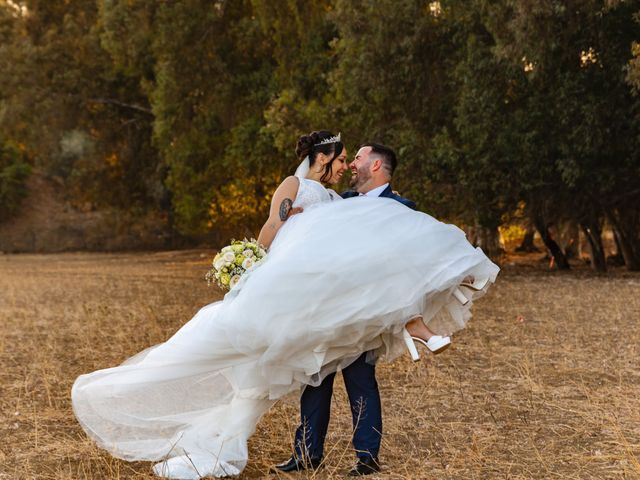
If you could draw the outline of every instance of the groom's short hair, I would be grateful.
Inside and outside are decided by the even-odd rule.
[[[365,143],[359,148],[367,147],[371,147],[371,154],[375,154],[379,158],[382,160],[385,169],[391,178],[397,166],[397,158],[395,152],[389,147],[381,144],[375,143]]]

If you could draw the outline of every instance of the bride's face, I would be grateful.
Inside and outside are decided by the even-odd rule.
[[[341,179],[344,173],[347,169],[347,151],[344,147],[341,154],[333,161],[331,171],[331,176],[327,183],[331,184],[337,184]]]

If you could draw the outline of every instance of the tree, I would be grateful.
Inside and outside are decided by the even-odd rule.
[[[251,2],[193,1],[161,3],[141,0],[133,3],[122,1],[103,2],[101,12],[104,28],[103,41],[118,66],[137,75],[153,111],[153,142],[168,173],[166,183],[172,194],[172,205],[178,231],[189,234],[203,234],[213,228],[222,236],[234,229],[251,229],[264,212],[264,202],[260,202],[258,211],[221,219],[222,204],[239,200],[234,195],[265,197],[274,185],[255,179],[269,179],[277,160],[270,136],[264,133],[263,112],[272,92],[271,44],[263,35],[259,21],[253,14]],[[138,59],[144,59],[138,68]]]
[[[0,119],[0,128],[9,137],[23,144],[34,160],[36,168],[63,181],[70,200],[76,202],[90,202],[98,206],[113,206],[124,209],[156,207],[163,196],[162,173],[158,168],[157,155],[150,143],[151,112],[138,86],[138,80],[114,69],[109,57],[100,44],[96,2],[85,0],[67,4],[30,0],[13,4],[22,6],[21,14],[12,18],[14,33],[10,41],[1,47],[0,60],[5,67],[0,74],[0,87],[5,113]]]
[[[18,211],[21,200],[26,196],[26,190],[25,183],[30,173],[31,168],[28,162],[24,151],[19,146],[0,138],[0,221],[6,220],[12,216]]]
[[[603,222],[619,209],[629,213],[635,210],[633,198],[637,193],[628,181],[638,176],[637,113],[638,104],[625,83],[624,68],[630,60],[630,47],[637,30],[632,18],[633,8],[628,2],[547,2],[542,0],[525,3],[507,1],[491,7],[490,28],[497,40],[496,53],[516,64],[521,62],[529,72],[529,100],[526,111],[529,118],[522,117],[523,122],[535,121],[525,130],[542,134],[535,150],[539,162],[525,175],[533,185],[527,185],[525,200],[534,213],[540,230],[551,222],[571,218],[580,224],[591,245],[592,266],[599,271],[606,268],[601,237]],[[634,231],[636,222],[617,222]],[[634,262],[630,261],[627,266],[634,269]]]
[[[447,10],[439,12],[430,8],[429,4],[409,0],[395,1],[360,0],[356,2],[337,0],[332,17],[338,29],[338,37],[334,42],[337,64],[330,77],[332,87],[335,92],[335,103],[340,107],[337,114],[348,137],[366,141],[378,141],[396,147],[400,160],[399,170],[394,177],[394,187],[418,202],[419,206],[434,214],[447,214],[449,195],[444,200],[442,192],[451,187],[434,184],[428,172],[429,153],[433,139],[443,126],[451,124],[450,106],[455,93],[450,84],[450,70],[456,49],[456,30]]]

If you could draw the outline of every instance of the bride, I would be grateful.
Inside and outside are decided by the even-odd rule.
[[[304,136],[308,149],[297,149],[302,161],[297,177],[288,177],[274,193],[270,215],[258,238],[269,250],[267,261],[247,274],[221,301],[205,306],[167,341],[145,350],[117,366],[77,377],[72,389],[73,409],[83,429],[98,445],[120,459],[157,461],[153,473],[168,478],[196,479],[205,476],[237,476],[247,464],[247,442],[261,416],[282,396],[305,385],[317,386],[329,375],[355,361],[363,352],[374,351],[376,356],[392,360],[405,350],[407,323],[413,336],[426,340],[436,331],[447,334],[464,326],[469,317],[471,292],[460,302],[459,284],[469,276],[484,285],[477,298],[495,278],[499,268],[466,241],[464,232],[387,198],[356,197],[344,200],[321,183],[337,184],[346,169],[346,152],[338,136],[325,132],[314,132],[314,136]],[[303,213],[288,218],[291,209],[303,209]]]

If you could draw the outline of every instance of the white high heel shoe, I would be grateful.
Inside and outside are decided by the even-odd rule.
[[[488,284],[489,280],[490,279],[486,278],[479,280],[475,280],[471,282],[464,282],[459,285],[462,287],[468,288],[475,291],[480,291],[484,289],[487,284]]]
[[[418,361],[420,358],[415,343],[417,342],[423,345],[433,353],[438,354],[447,349],[451,344],[450,337],[437,335],[434,335],[426,341],[418,337],[412,337],[405,327],[403,330],[403,338],[409,351],[413,361]]]
[[[483,290],[488,283],[490,279],[486,278],[481,280],[469,282],[464,282],[460,284],[460,288],[461,287],[467,288],[474,291],[479,291]],[[470,301],[458,287],[453,292],[454,297],[463,305],[466,305]]]
[[[457,288],[453,291],[453,295],[462,305],[466,305],[470,301],[459,288]]]

